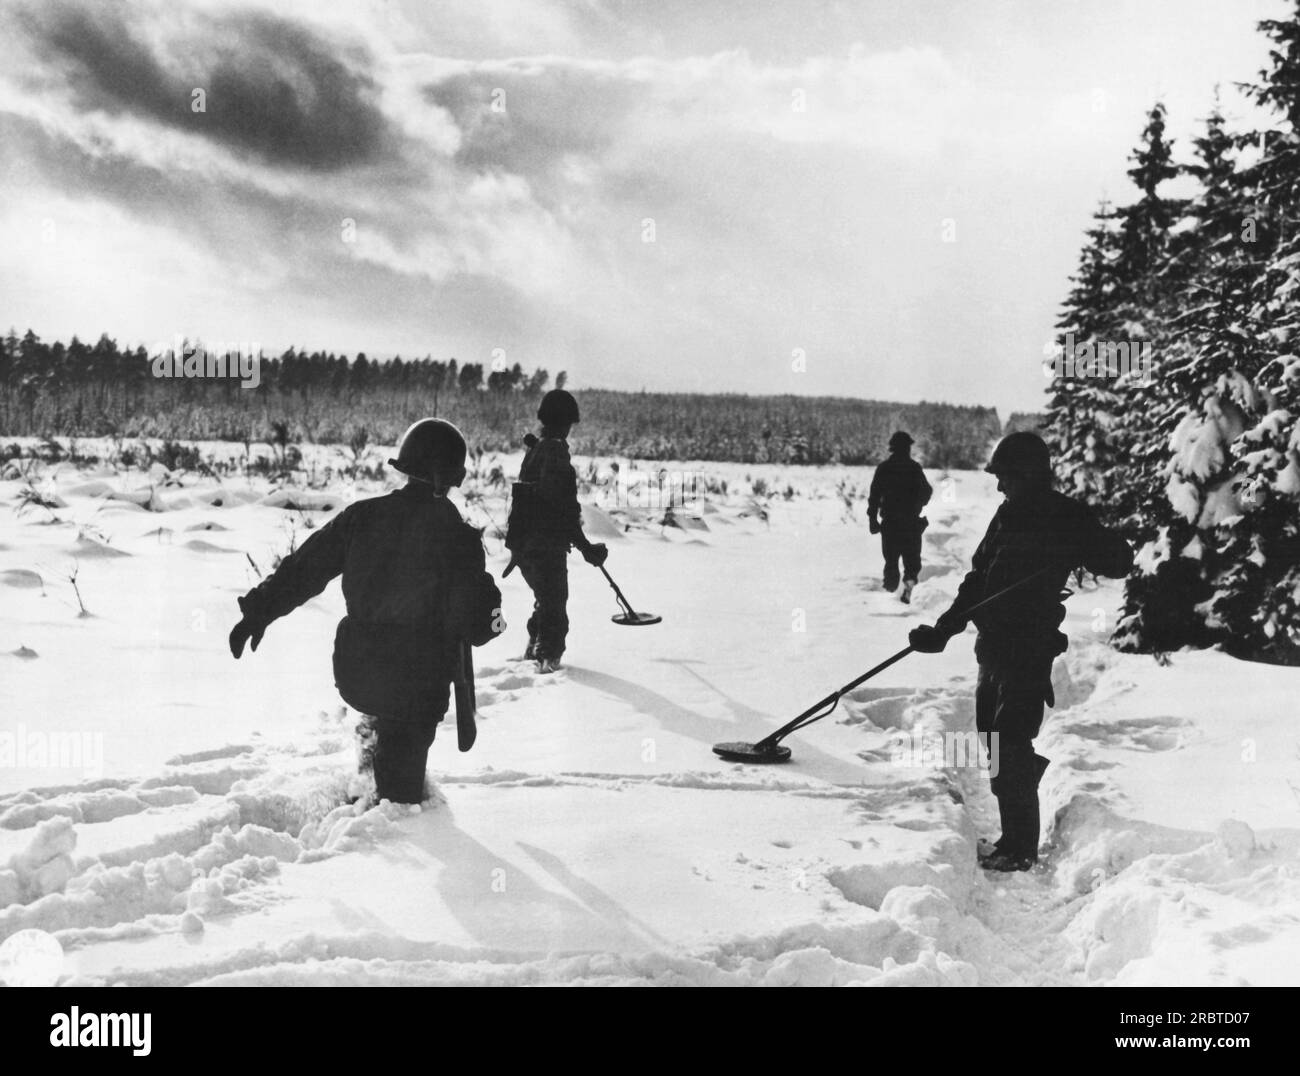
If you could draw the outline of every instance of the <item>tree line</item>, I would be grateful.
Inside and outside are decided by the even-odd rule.
[[[256,388],[241,388],[237,355],[222,363],[223,377],[158,377],[155,372],[202,359],[202,352],[183,347],[170,354],[120,347],[105,334],[94,345],[43,341],[29,329],[22,337],[12,330],[0,342],[0,434],[245,441],[297,440],[316,443],[393,444],[412,421],[432,414],[461,426],[472,444],[486,451],[511,451],[534,424],[537,401],[552,381],[546,369],[524,370],[519,364],[495,369],[451,359],[384,360],[290,349],[278,356],[259,356]],[[585,390],[576,392],[584,417],[569,440],[579,454],[750,462],[872,464],[883,458],[890,433],[904,427],[916,437],[919,457],[934,467],[973,467],[982,463],[1001,428],[993,408],[930,403],[901,404],[864,400],[791,396],[699,395]],[[553,383],[564,388],[567,375],[561,370]]]

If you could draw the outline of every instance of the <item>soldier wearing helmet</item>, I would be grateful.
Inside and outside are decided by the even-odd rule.
[[[903,562],[903,588],[899,599],[908,604],[920,573],[922,535],[927,522],[920,514],[933,492],[920,465],[909,456],[913,438],[905,431],[897,431],[889,439],[889,457],[877,467],[871,482],[868,504],[869,526],[872,534],[880,533],[885,564],[883,583],[885,589],[892,592],[899,586],[899,560]],[[883,512],[883,522],[878,518]]]
[[[456,651],[464,642],[482,646],[501,630],[500,594],[486,567],[479,532],[465,523],[446,493],[465,478],[466,442],[457,427],[441,419],[423,419],[407,429],[392,467],[407,477],[407,485],[384,496],[355,501],[282,561],[273,574],[238,601],[243,615],[229,637],[231,652],[238,659],[249,641],[255,652],[268,625],[322,592],[331,579],[341,575],[347,614],[337,627],[333,660],[336,685],[344,701],[362,714],[363,770],[373,770],[375,799],[415,804],[424,800],[427,754],[448,705]]]
[[[1104,528],[1090,507],[1053,490],[1050,453],[1042,439],[1032,432],[1011,433],[998,444],[985,470],[997,477],[1004,500],[972,558],[972,564],[950,608],[934,625],[913,629],[908,641],[919,652],[936,653],[967,626],[963,612],[1010,585],[1029,580],[972,616],[978,631],[975,649],[979,670],[975,700],[977,731],[987,735],[992,791],[998,802],[1002,828],[1001,838],[980,855],[985,870],[1028,871],[1037,860],[1041,824],[1037,788],[1049,761],[1035,752],[1032,743],[1041,725],[1044,705],[1055,705],[1050,674],[1055,657],[1068,647],[1068,637],[1059,630],[1065,616],[1063,588],[1071,571],[1080,567],[1106,577],[1125,577],[1133,565],[1132,549],[1118,533]]]
[[[567,436],[580,417],[576,399],[562,388],[545,393],[537,413],[542,429],[540,439],[530,434],[524,441],[528,446],[512,496],[506,543],[512,554],[510,570],[517,564],[534,596],[534,610],[528,621],[529,640],[524,659],[537,661],[540,673],[556,672],[565,649],[568,629],[567,606],[568,591],[567,554],[575,546],[589,563],[602,566],[608,554],[605,544],[589,542],[581,527],[581,510],[577,497],[577,477],[570,459]]]

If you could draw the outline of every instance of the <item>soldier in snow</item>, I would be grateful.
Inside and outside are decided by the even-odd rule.
[[[466,442],[456,426],[440,419],[423,419],[408,428],[392,466],[407,476],[407,485],[384,496],[364,499],[346,508],[282,561],[275,573],[238,601],[243,615],[228,639],[233,656],[238,659],[249,640],[255,652],[268,625],[320,593],[339,574],[348,613],[337,627],[333,659],[336,684],[345,702],[362,714],[363,769],[373,769],[376,799],[415,804],[426,798],[425,777],[428,751],[449,704],[450,687],[458,665],[455,655],[465,642],[482,646],[504,629],[499,591],[487,570],[479,532],[465,523],[446,493],[465,478]]]
[[[890,436],[889,457],[877,467],[871,483],[868,504],[869,527],[872,534],[881,534],[885,565],[883,583],[885,589],[892,592],[899,586],[899,559],[903,565],[903,588],[900,594],[901,602],[908,603],[920,573],[922,533],[928,523],[920,514],[933,492],[919,464],[910,457],[913,440],[907,432],[899,431]]]
[[[528,621],[529,641],[524,659],[537,661],[539,672],[550,673],[559,669],[568,631],[567,604],[568,593],[567,554],[575,546],[590,565],[601,566],[609,553],[603,543],[591,543],[582,531],[580,506],[577,497],[577,477],[570,460],[566,437],[579,419],[578,403],[570,393],[558,388],[545,394],[537,412],[542,428],[540,440],[530,434],[525,441],[529,448],[521,465],[519,480],[514,484],[506,543],[513,556],[505,575],[517,564],[534,596],[534,610]]]
[[[980,853],[983,868],[995,871],[1024,871],[1036,864],[1041,824],[1037,788],[1049,761],[1032,747],[1047,706],[1055,705],[1050,673],[1055,657],[1066,650],[1069,638],[1059,630],[1065,616],[1063,587],[1071,571],[1081,566],[1101,576],[1125,577],[1134,563],[1131,548],[1119,534],[1102,526],[1091,508],[1051,489],[1051,467],[1048,446],[1034,433],[1016,432],[1002,439],[985,470],[995,475],[1005,499],[992,520],[950,609],[932,626],[921,626],[910,632],[909,643],[920,653],[942,652],[950,637],[966,629],[963,611],[1017,582],[1026,582],[973,615],[978,632],[975,649],[979,670],[975,700],[977,732],[985,734],[991,763],[997,765],[990,787],[998,802],[1002,831],[1000,840]]]

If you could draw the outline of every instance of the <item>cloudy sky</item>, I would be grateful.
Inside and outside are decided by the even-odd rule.
[[[1267,55],[1254,23],[1289,9],[1281,0],[751,0],[239,0],[0,0],[0,235],[0,321],[53,338],[111,336],[149,346],[181,334],[216,341],[435,357],[567,369],[574,386],[853,395],[892,400],[939,399],[1025,409],[1040,406],[1042,351],[1098,198],[1126,199],[1125,161],[1154,99],[1163,98],[1182,147],[1208,110],[1219,82],[1229,116],[1246,112],[1230,83],[1252,78]]]

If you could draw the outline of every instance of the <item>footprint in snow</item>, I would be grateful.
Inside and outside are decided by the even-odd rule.
[[[1082,757],[1077,757],[1064,760],[1062,764],[1066,767],[1076,771],[1089,772],[1114,768],[1119,764],[1100,760],[1093,760]]]
[[[1188,722],[1172,715],[1159,717],[1112,720],[1089,720],[1073,722],[1063,727],[1063,731],[1071,733],[1082,738],[1118,747],[1160,752],[1182,748],[1188,740],[1185,731]]]

